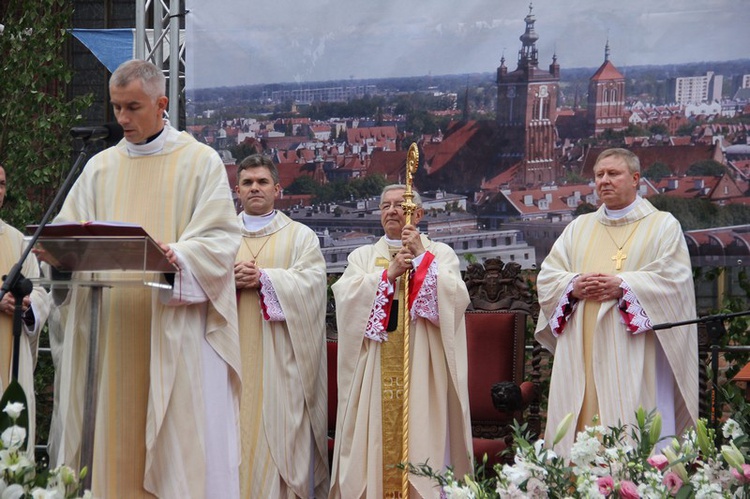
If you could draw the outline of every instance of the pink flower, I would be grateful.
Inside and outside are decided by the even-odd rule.
[[[674,472],[671,471],[666,473],[664,477],[663,482],[666,487],[671,495],[676,495],[682,486],[683,482],[678,475]]]
[[[614,479],[610,476],[604,476],[606,477],[601,477],[597,479],[597,483],[599,490],[600,494],[607,496],[614,491]]]
[[[624,480],[620,482],[619,489],[619,497],[626,499],[639,499],[640,497],[636,485],[630,481]]]
[[[742,464],[743,473],[741,474],[734,468],[732,468],[731,472],[734,477],[741,483],[745,484],[750,482],[750,464]]]
[[[652,456],[647,459],[647,462],[655,468],[661,471],[665,469],[668,466],[669,462],[668,458],[662,454],[657,454]]]

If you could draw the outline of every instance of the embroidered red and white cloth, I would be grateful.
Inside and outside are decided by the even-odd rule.
[[[412,319],[423,317],[436,325],[439,321],[439,316],[437,298],[437,265],[432,254],[427,251],[412,274],[410,281],[410,292],[409,307]],[[395,295],[395,288],[388,282],[387,269],[384,268],[364,334],[366,338],[380,342],[387,340],[388,334],[386,330]]]
[[[623,291],[623,295],[618,302],[618,308],[620,312],[622,322],[632,334],[639,334],[652,329],[652,322],[638,300],[636,295],[627,283],[623,280],[620,286]],[[575,276],[568,285],[549,323],[552,333],[557,337],[563,333],[569,317],[574,313],[577,308],[579,300],[572,296],[573,286],[579,276]]]
[[[266,321],[284,321],[286,318],[275,289],[271,280],[266,272],[262,270],[260,272],[260,281],[261,285],[259,291],[260,303],[263,316]]]

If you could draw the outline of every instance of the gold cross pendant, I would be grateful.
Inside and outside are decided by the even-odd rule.
[[[622,252],[621,248],[618,248],[617,253],[613,256],[611,258],[612,261],[615,261],[615,269],[617,270],[621,270],[622,266],[622,260],[626,259],[627,257],[626,253]]]

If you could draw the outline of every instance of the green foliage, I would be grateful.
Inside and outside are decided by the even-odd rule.
[[[12,426],[16,425],[24,429],[26,436],[18,447],[25,448],[28,438],[29,425],[28,416],[28,411],[23,411],[18,417],[12,417],[3,410],[7,405],[13,403],[21,403],[25,408],[29,407],[26,395],[18,380],[11,380],[5,389],[0,400],[0,410],[4,411],[0,413],[0,428],[3,430]]]
[[[650,126],[648,130],[651,135],[669,135],[669,131],[666,125],[665,125],[661,123],[657,123]]]
[[[720,176],[724,174],[726,170],[724,165],[714,160],[702,160],[690,165],[686,171],[686,175],[691,176]]]
[[[670,212],[678,219],[684,231],[735,225],[741,225],[750,223],[750,206],[732,204],[724,206],[718,206],[705,199],[687,199],[664,195],[649,196],[649,200],[657,209]]]
[[[230,148],[231,153],[238,163],[248,156],[260,153],[259,142],[251,143],[247,141],[243,141],[243,142],[235,146]]]
[[[642,173],[644,177],[657,182],[664,178],[673,175],[669,168],[665,163],[657,161],[653,163],[650,167],[646,168]]]
[[[343,180],[337,181],[322,185],[304,179],[304,177],[300,177],[294,181],[287,190],[287,192],[300,194],[305,193],[313,194],[314,201],[320,203],[327,203],[348,201],[352,199],[360,199],[379,195],[386,184],[385,177],[375,174],[353,179],[347,181]],[[311,192],[303,192],[306,190]]]
[[[597,211],[597,207],[589,203],[584,202],[578,205],[578,207],[574,210],[573,215],[577,217],[578,216],[584,214],[591,213]]]
[[[692,134],[696,127],[695,124],[689,123],[679,127],[676,131],[674,135],[677,136],[692,136]]]
[[[39,340],[39,345],[40,351],[38,355],[36,368],[34,371],[34,381],[36,396],[36,444],[42,445],[48,443],[54,400],[54,383],[55,371],[51,354],[41,350],[50,348],[48,327],[46,324],[40,333]]]
[[[750,316],[741,314],[747,311],[747,305],[750,298],[750,279],[744,266],[737,272],[737,284],[745,296],[730,296],[725,299],[722,308],[710,311],[709,315],[725,314],[729,315],[738,314],[725,322],[725,329],[726,333],[719,338],[719,347],[743,345],[750,345]],[[722,405],[726,405],[729,409],[731,417],[738,421],[750,421],[750,407],[745,401],[744,389],[734,383],[725,383],[718,392]],[[750,352],[744,351],[727,351],[722,354],[726,364],[726,369],[723,374],[727,380],[731,380],[750,359]],[[696,273],[695,280],[717,281],[720,274],[728,272],[726,268],[715,268],[701,269]],[[746,430],[750,430],[749,426]]]
[[[0,88],[2,92],[0,99],[0,163],[5,167],[9,186],[3,217],[13,225],[21,226],[39,219],[53,197],[71,163],[71,142],[67,133],[80,117],[79,112],[92,101],[90,97],[70,99],[66,96],[66,86],[72,79],[72,71],[66,64],[64,46],[69,36],[65,30],[70,24],[73,9],[71,3],[65,0],[11,0],[0,14],[5,28],[0,37]]]
[[[294,180],[285,190],[286,193],[291,194],[314,194],[320,185],[309,175],[301,175]]]
[[[573,172],[567,172],[563,179],[564,182],[570,184],[580,184],[587,183],[588,179],[577,173]]]

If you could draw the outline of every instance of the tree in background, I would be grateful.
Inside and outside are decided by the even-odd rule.
[[[91,103],[91,96],[72,99],[67,98],[66,91],[73,74],[65,59],[65,46],[69,37],[65,29],[71,26],[73,3],[66,0],[11,0],[0,2],[0,23],[4,26],[0,33],[0,163],[5,167],[9,186],[5,203],[0,214],[4,220],[22,230],[27,223],[39,221],[51,202],[72,164],[72,147],[69,130],[80,118],[80,111]],[[37,421],[37,443],[47,442],[53,400],[52,393],[54,372],[50,356],[40,354],[35,374]],[[39,340],[40,347],[49,346],[46,328]]]
[[[284,191],[286,194],[314,194],[320,185],[314,180],[312,176],[306,175],[299,175]]]
[[[731,204],[724,206],[719,206],[705,199],[686,199],[660,194],[649,197],[649,201],[658,209],[672,213],[680,223],[684,231],[736,225],[743,225],[750,224],[750,206]]]
[[[651,125],[648,129],[649,133],[653,136],[656,135],[669,136],[669,131],[667,126],[661,123]]]
[[[714,160],[702,160],[690,165],[686,171],[686,175],[691,176],[720,176],[724,174],[726,170],[724,165]]]
[[[315,203],[337,203],[378,196],[387,183],[382,175],[375,174],[347,180],[339,180],[322,185],[317,183],[311,176],[303,175],[298,177],[285,189],[285,193],[292,194],[311,194]]]
[[[644,177],[657,182],[664,178],[673,175],[669,168],[665,163],[657,161],[643,171],[643,175]]]
[[[71,81],[73,73],[65,58],[65,45],[70,36],[65,29],[71,25],[73,8],[71,2],[64,0],[12,0],[0,3],[0,22],[5,26],[0,35],[0,139],[0,163],[5,167],[9,186],[2,217],[11,224],[22,229],[28,223],[38,221],[52,200],[70,167],[72,146],[69,130],[80,118],[80,111],[92,101],[90,96],[71,99],[66,95],[67,85]]]
[[[583,202],[577,206],[573,213],[574,217],[585,214],[590,213],[597,211],[597,207],[591,203]]]

